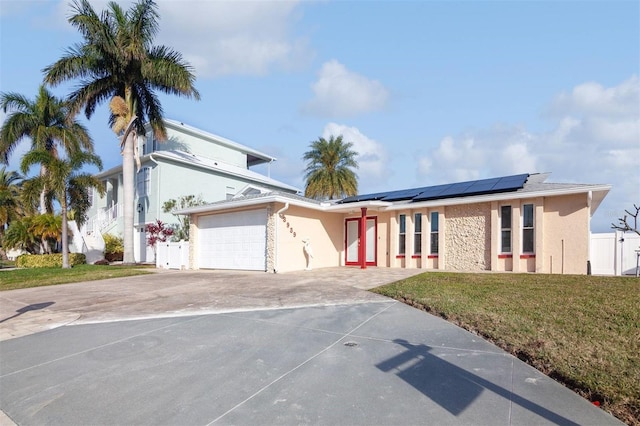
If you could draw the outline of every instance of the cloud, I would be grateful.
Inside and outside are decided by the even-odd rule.
[[[302,111],[308,113],[325,117],[348,117],[384,108],[388,102],[389,94],[387,90],[379,81],[370,79],[347,69],[344,65],[333,59],[323,64],[318,74],[318,80],[312,84],[312,89],[315,95],[313,99],[303,106]]]
[[[352,127],[331,122],[325,126],[322,133],[322,137],[327,139],[333,136],[343,136],[343,141],[353,143],[353,150],[358,153],[356,160],[358,163],[359,167],[356,171],[361,186],[364,181],[367,187],[374,187],[387,181],[390,174],[388,167],[388,155],[384,145],[362,134],[358,128]]]
[[[224,75],[264,75],[274,69],[289,70],[305,66],[310,62],[314,54],[304,37],[293,35],[293,27],[301,14],[299,1],[256,2],[250,1],[235,2],[225,1],[188,1],[163,0],[158,3],[161,18],[158,42],[181,52],[185,58],[195,69],[198,77],[218,77]]]
[[[435,183],[450,182],[528,172],[552,172],[551,182],[604,183],[612,184],[613,188],[594,218],[594,228],[606,232],[617,211],[622,212],[639,201],[640,187],[640,82],[635,75],[617,85],[608,88],[593,82],[579,85],[569,92],[564,92],[553,98],[546,110],[554,112],[549,116],[551,127],[549,131],[534,133],[518,126],[500,125],[458,136],[446,136],[429,152],[417,159],[417,175],[422,182]]]

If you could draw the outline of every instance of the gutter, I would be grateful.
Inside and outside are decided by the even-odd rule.
[[[278,269],[277,267],[278,263],[278,228],[279,224],[278,223],[278,219],[282,213],[288,209],[289,207],[289,202],[286,202],[284,207],[276,212],[275,238],[274,260],[274,273],[277,273]]]

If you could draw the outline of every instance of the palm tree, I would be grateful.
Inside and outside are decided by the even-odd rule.
[[[305,171],[306,187],[304,196],[317,199],[334,199],[357,194],[358,188],[357,176],[351,168],[359,168],[355,158],[358,154],[350,148],[354,145],[350,142],[344,142],[341,135],[336,138],[331,136],[327,142],[323,137],[311,143],[311,149],[305,153],[303,159],[308,161]]]
[[[80,31],[84,39],[83,43],[71,47],[61,59],[44,69],[46,82],[53,85],[69,80],[80,79],[80,86],[68,96],[74,112],[83,108],[87,118],[91,117],[98,104],[110,99],[111,114],[109,123],[119,138],[123,155],[124,217],[124,263],[134,263],[133,248],[134,188],[134,145],[138,131],[144,134],[144,121],[148,119],[156,139],[161,141],[167,138],[160,102],[154,90],[165,93],[199,99],[199,94],[194,86],[195,77],[191,66],[183,60],[181,54],[165,46],[153,46],[152,42],[158,31],[158,15],[157,6],[153,0],[138,0],[126,13],[116,2],[110,2],[107,9],[99,15],[95,12],[88,0],[75,0],[72,4],[73,13],[68,21]]]
[[[51,94],[44,85],[41,85],[35,100],[31,100],[20,94],[11,92],[0,94],[0,107],[5,113],[10,111],[0,130],[0,161],[7,163],[10,155],[22,140],[28,137],[31,141],[31,149],[43,149],[51,152],[57,156],[59,145],[67,152],[71,152],[81,149],[93,151],[93,143],[86,128],[70,116],[67,103]],[[40,194],[40,214],[52,211],[52,205],[46,206],[45,191]],[[40,175],[44,174],[46,170],[40,169]]]
[[[0,169],[0,241],[6,227],[14,220],[20,217],[22,209],[20,199],[20,190],[23,176],[15,171],[7,171],[5,166]]]
[[[33,178],[30,181],[35,189],[48,188],[51,194],[60,204],[62,217],[61,222],[62,268],[69,268],[68,251],[68,222],[67,218],[68,210],[73,208],[77,215],[83,216],[88,208],[88,192],[93,186],[104,194],[104,189],[99,180],[90,174],[77,172],[86,165],[96,165],[101,171],[102,163],[99,157],[94,154],[81,151],[72,152],[68,158],[59,158],[46,150],[34,150],[29,152],[23,157],[21,165],[23,172],[34,164],[40,164],[46,167],[46,174]],[[43,240],[47,240],[51,235],[38,232]]]

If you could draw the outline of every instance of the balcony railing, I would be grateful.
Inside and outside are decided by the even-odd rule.
[[[85,229],[88,234],[96,233],[100,233],[106,228],[118,219],[118,217],[123,216],[123,206],[120,204],[116,204],[108,208],[99,209],[96,215],[88,219],[87,223],[85,225]]]

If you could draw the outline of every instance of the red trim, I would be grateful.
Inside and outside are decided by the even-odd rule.
[[[520,254],[520,259],[523,259],[534,258],[537,256],[534,254],[522,254],[521,256]]]
[[[367,232],[366,234],[367,228],[367,217],[366,215],[367,211],[367,207],[361,207],[361,219],[359,223],[359,230],[360,228],[359,234],[360,238],[359,249],[359,258],[361,269],[366,269],[366,250]]]
[[[347,223],[350,221],[358,221],[358,234],[360,234],[360,225],[361,217],[355,218],[345,218],[345,232],[344,236],[345,260],[345,266],[362,266],[360,260],[360,247],[358,250],[358,261],[347,261],[347,229],[348,231]],[[374,249],[374,261],[370,261],[366,262],[366,266],[377,266],[377,243],[378,239],[377,224],[377,216],[367,216],[366,219],[374,221],[374,238],[375,242]]]
[[[417,259],[423,257],[420,255],[412,255],[411,258],[413,259]]]
[[[500,259],[504,259],[511,258],[514,256],[511,254],[499,254],[498,257]]]
[[[405,255],[396,255],[397,260],[398,259],[402,259],[406,257]]]
[[[430,254],[432,255],[428,255],[429,260],[430,259],[433,259],[438,258],[438,254]]]

